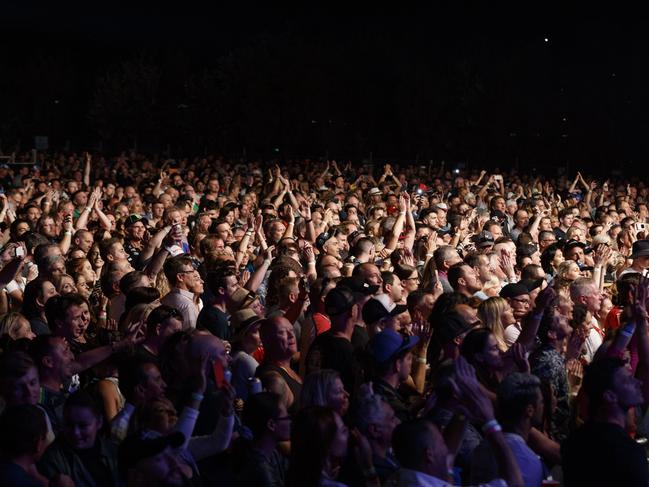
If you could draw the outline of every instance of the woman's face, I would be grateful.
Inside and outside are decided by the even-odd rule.
[[[347,413],[349,406],[349,395],[345,389],[343,384],[340,378],[336,378],[333,385],[328,392],[327,405],[333,409],[338,414],[342,417]]]
[[[81,273],[84,277],[86,281],[92,284],[95,282],[96,278],[96,274],[89,260],[84,260],[81,271]]]
[[[78,293],[87,299],[90,296],[92,288],[92,284],[87,281],[83,274],[79,274],[75,283]]]
[[[561,250],[557,250],[554,257],[552,261],[552,265],[555,269],[565,260],[563,254]]]
[[[573,281],[580,277],[581,274],[579,268],[576,263],[575,264],[571,264],[566,272],[564,277],[566,280]]]
[[[65,412],[63,434],[67,442],[73,449],[82,450],[92,448],[96,442],[97,434],[102,425],[102,419],[91,410],[85,407],[72,406]]]
[[[414,271],[408,278],[402,281],[403,286],[408,293],[414,293],[418,288],[420,283],[419,278],[417,271]]]
[[[330,448],[330,456],[338,458],[342,458],[346,456],[347,452],[348,440],[349,432],[347,427],[342,420],[339,414],[334,412],[335,421],[336,425],[336,432]]]
[[[513,311],[511,307],[508,303],[505,303],[505,307],[502,314],[501,319],[502,325],[504,329],[508,326],[516,323],[516,320],[514,316]]]
[[[485,347],[482,353],[482,359],[486,367],[491,370],[495,370],[499,369],[502,365],[502,359],[498,345],[497,341],[493,334],[489,334]]]
[[[72,278],[68,276],[61,277],[61,280],[59,286],[59,290],[58,290],[61,295],[64,295],[78,292],[74,282]]]
[[[32,330],[29,321],[23,317],[18,319],[17,326],[13,335],[15,335],[10,337],[15,340],[25,338],[32,340],[36,336]]]

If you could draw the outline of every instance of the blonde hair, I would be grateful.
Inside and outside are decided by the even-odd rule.
[[[496,297],[492,297],[480,303],[477,313],[483,325],[490,330],[496,339],[500,350],[503,351],[507,351],[508,347],[505,341],[504,334],[504,327],[502,321],[502,316],[507,308],[508,304],[504,298],[497,296]]]
[[[21,313],[15,312],[11,312],[4,315],[0,320],[0,336],[8,335],[13,341],[19,338],[20,325],[20,321],[23,319],[27,320]]]

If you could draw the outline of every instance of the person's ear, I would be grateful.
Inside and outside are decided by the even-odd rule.
[[[269,419],[266,424],[267,430],[273,432],[275,431],[277,426],[277,421],[276,423],[275,419]]]
[[[53,360],[51,356],[47,355],[43,357],[41,361],[42,365],[43,365],[48,368],[52,368],[53,366]]]
[[[528,404],[525,409],[525,411],[526,417],[530,418],[534,417],[536,408],[535,407],[533,404]]]

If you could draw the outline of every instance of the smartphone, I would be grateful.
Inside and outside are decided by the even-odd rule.
[[[226,382],[226,376],[224,368],[222,363],[219,359],[213,362],[213,371],[216,387],[219,389],[223,388]]]
[[[634,225],[636,233],[637,232],[645,231],[647,228],[647,224],[645,223],[635,223]]]
[[[24,257],[25,255],[24,250],[22,246],[18,246],[15,250],[15,256],[18,257]]]
[[[502,181],[503,179],[502,175],[494,175],[493,179],[495,180],[493,181]]]

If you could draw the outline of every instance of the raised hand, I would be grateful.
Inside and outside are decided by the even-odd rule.
[[[455,360],[455,377],[450,381],[455,393],[460,399],[466,413],[471,417],[482,423],[492,420],[494,417],[494,412],[493,405],[481,388],[480,384],[476,377],[475,370],[466,360],[464,357],[460,356]]]

